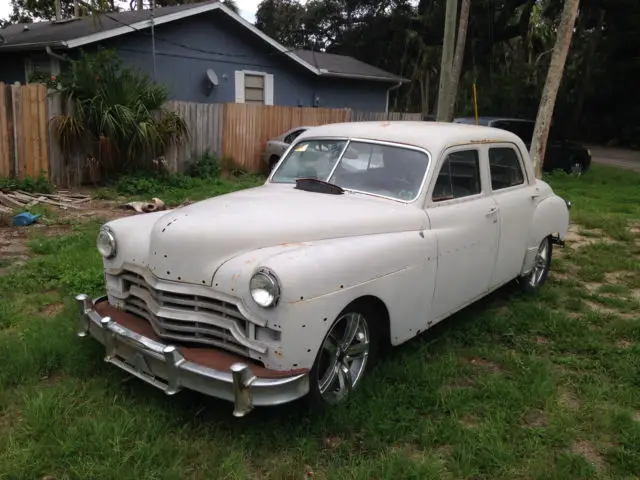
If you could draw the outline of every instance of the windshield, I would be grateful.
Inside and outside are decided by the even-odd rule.
[[[322,180],[339,186],[346,190],[383,196],[404,201],[413,201],[419,193],[429,160],[428,155],[421,151],[405,147],[355,141],[328,139],[302,140],[292,149],[274,173],[271,179],[272,183],[292,183],[301,178],[312,178]]]

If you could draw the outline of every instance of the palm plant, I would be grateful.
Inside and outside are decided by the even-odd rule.
[[[118,173],[128,169],[149,167],[154,159],[163,154],[170,145],[181,141],[188,136],[187,126],[180,116],[162,107],[169,97],[166,88],[149,80],[147,76],[128,68],[123,68],[115,52],[108,50],[101,50],[96,53],[82,55],[79,60],[71,62],[70,68],[59,77],[53,80],[62,96],[65,113],[53,118],[55,134],[62,150],[69,156],[73,153],[86,152],[88,157],[96,159],[104,173]]]

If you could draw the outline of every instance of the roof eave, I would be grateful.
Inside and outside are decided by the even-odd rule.
[[[57,48],[67,48],[66,42],[60,41],[56,41],[54,42],[38,42],[4,45],[0,46],[0,52],[32,51],[36,50],[45,49],[46,47]]]
[[[382,77],[378,76],[362,75],[342,73],[326,71],[321,71],[319,76],[324,77],[329,77],[344,78],[383,82],[384,83],[410,83],[411,80],[400,77]]]

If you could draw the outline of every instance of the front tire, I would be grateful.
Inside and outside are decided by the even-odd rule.
[[[538,290],[546,281],[550,270],[552,255],[552,244],[551,239],[548,235],[541,242],[535,257],[533,269],[527,275],[519,277],[519,283],[522,289],[527,293],[532,293]]]
[[[380,338],[380,323],[374,311],[365,304],[360,302],[354,302],[348,306],[339,314],[323,340],[309,375],[310,382],[309,401],[313,410],[323,409],[329,406],[344,403],[350,399],[354,391],[358,389],[366,372],[370,371],[378,357]]]

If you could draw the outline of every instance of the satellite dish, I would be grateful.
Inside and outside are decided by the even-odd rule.
[[[218,84],[218,78],[215,72],[211,69],[207,69],[206,74],[208,79],[213,86],[217,86]]]
[[[218,85],[219,81],[217,76],[213,69],[207,69],[206,72],[206,82],[205,80],[206,85],[204,86],[207,97],[208,96],[210,95],[214,87]]]

